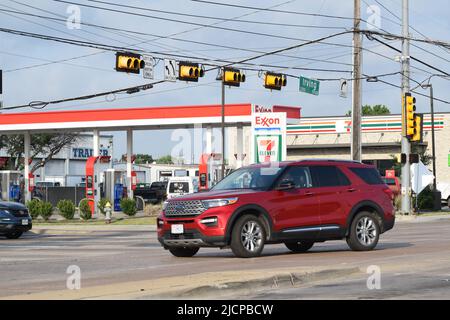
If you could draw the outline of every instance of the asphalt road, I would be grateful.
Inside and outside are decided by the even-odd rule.
[[[383,235],[375,251],[367,252],[350,252],[344,240],[317,244],[306,254],[292,254],[282,245],[267,245],[261,258],[241,259],[233,257],[231,250],[203,249],[193,258],[175,258],[160,247],[154,231],[138,230],[108,230],[98,231],[66,230],[57,234],[37,234],[29,233],[19,240],[0,239],[0,298],[61,290],[66,290],[67,268],[72,265],[79,265],[82,275],[81,282],[84,292],[89,292],[90,287],[112,285],[120,287],[124,283],[159,280],[167,277],[199,275],[221,272],[243,272],[257,270],[295,269],[300,267],[304,270],[322,268],[359,268],[359,271],[346,275],[325,277],[294,286],[265,288],[227,293],[229,298],[286,299],[410,299],[417,298],[450,299],[450,218],[425,222],[397,223],[393,230]],[[368,277],[367,268],[373,265],[380,268],[380,289],[369,290],[366,284]],[[136,295],[123,294],[121,298],[136,298]],[[208,293],[209,298],[219,297],[213,291]],[[155,298],[150,295],[143,294],[137,298]]]

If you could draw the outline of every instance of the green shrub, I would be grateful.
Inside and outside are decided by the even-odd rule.
[[[80,218],[82,218],[84,220],[88,220],[92,218],[92,215],[91,210],[89,204],[89,200],[85,199],[84,199],[80,202],[79,206]]]
[[[53,212],[53,205],[49,202],[41,202],[39,206],[39,213],[42,218],[46,221],[50,218]]]
[[[33,199],[29,201],[27,201],[26,205],[28,209],[30,216],[34,219],[35,219],[39,216],[40,212],[40,203],[41,201],[37,199]]]
[[[136,202],[134,199],[124,198],[120,200],[120,206],[124,214],[128,215],[129,216],[133,216],[137,213]]]
[[[61,216],[63,216],[65,219],[69,220],[73,219],[75,212],[76,209],[74,203],[70,200],[60,200],[57,204],[57,208],[59,209]]]
[[[105,198],[103,198],[98,202],[97,207],[101,214],[106,215],[105,209],[106,203],[110,202],[109,203],[111,204],[110,200]]]

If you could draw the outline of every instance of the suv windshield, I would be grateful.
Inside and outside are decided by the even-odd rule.
[[[239,169],[233,172],[227,176],[211,189],[214,190],[244,189],[265,190],[270,188],[279,175],[283,168],[284,167],[248,167]]]

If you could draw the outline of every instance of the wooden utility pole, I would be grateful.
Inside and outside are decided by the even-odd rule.
[[[362,40],[360,32],[361,15],[360,14],[361,5],[360,0],[354,0],[354,21],[353,44],[353,63],[352,108],[352,119],[351,154],[352,160],[360,161],[362,160],[361,131],[361,115],[362,109],[361,86],[361,73],[362,61],[361,57],[362,53]]]

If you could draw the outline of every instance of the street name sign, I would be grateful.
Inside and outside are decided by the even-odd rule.
[[[301,76],[300,75],[299,86],[299,91],[302,92],[311,94],[315,95],[319,95],[319,91],[320,83],[318,80],[311,79]]]

